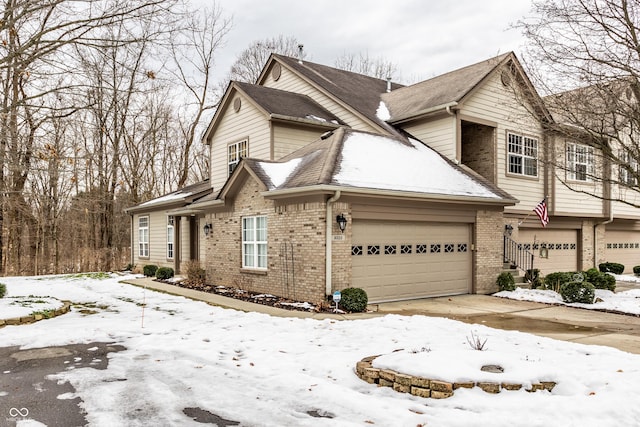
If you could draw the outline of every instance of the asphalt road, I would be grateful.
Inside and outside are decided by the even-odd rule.
[[[69,427],[84,426],[88,423],[79,404],[81,398],[59,399],[58,396],[75,391],[69,383],[60,383],[47,377],[50,375],[59,373],[71,368],[77,369],[87,367],[95,369],[106,369],[108,364],[108,353],[125,350],[123,346],[94,342],[94,343],[21,350],[17,346],[0,348],[0,426],[15,427],[18,421],[28,419],[37,421],[50,427]]]

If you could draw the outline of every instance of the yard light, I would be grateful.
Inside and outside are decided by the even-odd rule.
[[[204,232],[205,236],[208,236],[210,233],[212,229],[212,224],[208,223],[204,225]]]
[[[342,233],[343,233],[345,229],[347,224],[347,220],[344,216],[343,214],[340,214],[336,216],[336,221]]]

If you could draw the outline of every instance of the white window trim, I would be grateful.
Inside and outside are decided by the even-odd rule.
[[[168,216],[167,219],[167,259],[174,259],[175,245],[175,229],[174,222],[175,220],[173,216]]]
[[[510,131],[507,131],[506,138],[506,143],[507,161],[506,163],[507,173],[511,175],[532,178],[538,178],[539,174],[538,156],[539,148],[539,138]],[[520,172],[514,171],[511,170],[511,158],[520,159]],[[535,174],[527,173],[527,163],[532,163],[535,168]],[[511,151],[511,146],[515,144],[519,146],[519,151]],[[513,142],[511,141],[512,137],[518,139],[519,141]]]
[[[267,252],[267,215],[260,215],[256,216],[242,217],[242,268],[261,270],[267,270],[268,255]],[[264,228],[258,228],[258,223],[264,221]],[[263,233],[259,233],[258,230],[263,230]]]
[[[248,156],[248,139],[244,139],[228,145],[227,152],[228,176],[230,176],[235,168],[242,158]]]
[[[595,164],[595,151],[593,147],[583,144],[571,142],[566,142],[566,158],[567,180],[578,182],[591,182],[594,180],[590,177],[594,176]],[[577,171],[577,166],[584,166],[584,172],[580,172],[580,174],[584,174],[584,179],[581,179]],[[586,150],[583,153],[578,154],[578,148]],[[579,159],[578,156],[584,156],[584,159]]]
[[[142,258],[149,258],[150,254],[149,237],[150,221],[150,217],[147,215],[143,216],[138,216],[138,256]],[[141,220],[146,219],[146,226],[141,226]]]

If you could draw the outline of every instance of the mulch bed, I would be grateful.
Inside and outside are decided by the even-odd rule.
[[[330,306],[328,302],[320,305],[316,305],[306,302],[293,300],[269,294],[258,293],[236,288],[215,285],[191,283],[186,280],[180,281],[161,281],[164,283],[170,284],[189,289],[216,294],[249,302],[259,304],[290,310],[299,311],[323,313],[333,313],[335,307]],[[345,312],[340,310],[341,314]]]

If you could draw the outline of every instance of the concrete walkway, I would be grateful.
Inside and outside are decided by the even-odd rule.
[[[377,304],[371,305],[371,313],[345,314],[317,313],[287,310],[243,301],[214,294],[192,290],[147,279],[137,279],[126,282],[134,285],[206,302],[213,305],[249,312],[253,311],[284,317],[351,320],[368,318],[390,314],[407,315],[421,315],[450,318],[472,324],[480,324],[499,329],[525,332],[556,339],[586,344],[604,345],[640,355],[640,317],[622,315],[569,307],[505,299],[484,295],[466,295]]]

